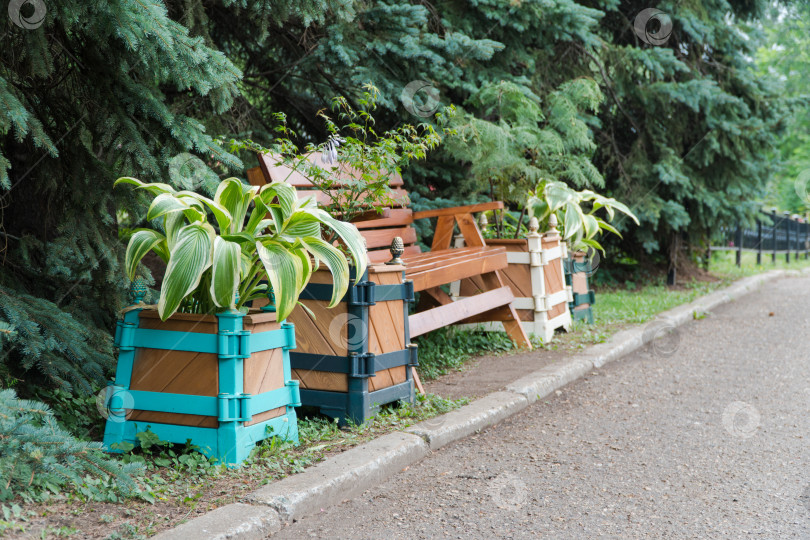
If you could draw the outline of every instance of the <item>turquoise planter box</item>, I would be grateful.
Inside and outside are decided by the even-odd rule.
[[[107,417],[103,446],[110,452],[114,443],[128,442],[137,445],[136,433],[149,429],[161,439],[183,444],[190,439],[203,453],[229,465],[235,465],[245,460],[257,442],[273,436],[297,443],[298,435],[295,407],[300,405],[298,382],[291,378],[289,350],[295,347],[293,324],[276,322],[276,313],[254,310],[247,314],[233,311],[212,315],[175,314],[167,321],[161,321],[154,310],[144,310],[134,306],[117,325],[115,341],[119,354],[115,380],[107,389],[104,403]]]

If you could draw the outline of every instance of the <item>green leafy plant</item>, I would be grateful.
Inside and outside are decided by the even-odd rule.
[[[366,253],[362,239],[355,226],[334,219],[310,198],[298,199],[295,188],[281,181],[260,187],[246,185],[236,178],[228,178],[221,182],[213,199],[188,191],[177,191],[167,184],[142,182],[125,176],[117,180],[116,184],[132,184],[155,195],[146,217],[157,227],[137,229],[131,236],[126,253],[126,272],[134,281],[140,260],[150,251],[154,251],[167,265],[158,303],[159,316],[165,320],[182,307],[185,312],[208,313],[229,309],[242,309],[244,304],[267,294],[267,286],[261,280],[269,278],[279,319],[283,320],[289,315],[313,272],[323,263],[332,272],[334,284],[330,306],[336,305],[345,294],[349,279],[347,255],[322,237],[325,228],[339,238],[361,275],[366,265]]]
[[[137,494],[139,489],[131,476],[143,472],[143,467],[137,464],[124,464],[109,458],[103,453],[101,443],[78,440],[59,425],[53,413],[45,404],[35,401],[18,399],[14,390],[0,390],[0,496],[0,500],[9,500],[19,495],[28,500],[44,498],[50,493],[59,493],[62,486],[71,485],[82,495],[90,499],[109,500],[112,492],[127,495]],[[97,482],[100,478],[115,482]]]
[[[609,221],[613,220],[617,211],[623,213],[638,224],[638,219],[626,205],[612,198],[605,197],[590,190],[577,191],[562,182],[542,180],[528,200],[529,214],[538,219],[540,230],[548,230],[550,217],[553,213],[562,228],[562,235],[572,250],[578,250],[591,248],[604,252],[603,248],[595,238],[605,230],[621,237],[619,231],[604,219],[595,214],[602,208],[607,212]]]
[[[367,83],[353,100],[354,106],[343,96],[332,98],[331,109],[336,118],[332,118],[326,109],[320,110],[317,115],[324,123],[329,136],[328,141],[318,144],[309,143],[302,151],[291,141],[297,135],[287,127],[285,115],[276,115],[278,137],[268,149],[249,141],[231,141],[231,153],[245,149],[275,155],[280,163],[303,175],[325,194],[327,200],[321,206],[333,216],[349,222],[368,212],[379,211],[384,207],[401,204],[400,195],[389,186],[392,177],[400,175],[403,167],[414,160],[424,159],[429,151],[437,147],[448,130],[438,131],[430,124],[404,124],[379,134],[375,129],[374,113],[380,99],[379,89]],[[453,108],[449,107],[438,115],[444,118],[453,115]]]

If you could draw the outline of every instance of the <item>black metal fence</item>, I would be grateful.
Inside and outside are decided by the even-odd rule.
[[[777,255],[784,254],[786,262],[790,262],[792,253],[795,260],[803,253],[806,260],[810,251],[810,223],[796,216],[792,217],[787,213],[781,215],[774,212],[763,214],[762,218],[758,220],[755,227],[749,228],[741,226],[735,227],[722,227],[710,248],[711,251],[736,251],[736,265],[740,267],[742,251],[757,252],[757,264],[762,264],[763,255],[770,255],[772,262],[776,262]]]

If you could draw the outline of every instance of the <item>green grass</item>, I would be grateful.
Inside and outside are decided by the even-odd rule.
[[[336,421],[320,415],[303,416],[298,419],[299,444],[295,445],[273,436],[260,443],[245,463],[236,468],[227,468],[183,445],[173,445],[160,440],[150,432],[137,434],[142,446],[130,449],[124,460],[143,462],[149,474],[141,480],[145,486],[143,499],[149,502],[161,500],[179,500],[192,509],[213,479],[230,477],[239,482],[254,480],[262,484],[300,472],[336,451],[344,450],[385,433],[402,429],[426,419],[448,412],[467,403],[467,399],[452,400],[429,394],[417,395],[414,403],[391,404],[383,407],[377,415],[363,424],[339,427]]]
[[[771,254],[763,253],[762,265],[756,265],[756,253],[742,252],[741,267],[737,267],[735,263],[735,252],[715,252],[712,256],[708,270],[713,274],[726,279],[736,279],[775,269],[795,270],[810,267],[810,261],[801,255],[797,261],[791,253],[791,263],[785,263],[785,254],[777,254],[776,263],[772,263]]]
[[[657,314],[667,310],[692,301],[725,285],[724,281],[718,282],[695,282],[687,285],[685,289],[671,289],[665,285],[660,284],[647,286],[634,291],[621,290],[601,291],[597,292],[596,301],[594,308],[595,328],[604,328],[608,329],[615,326],[644,323],[654,318]]]
[[[578,323],[570,334],[562,334],[558,344],[549,344],[551,348],[570,347],[581,348],[594,343],[604,342],[619,330],[629,325],[646,323],[662,312],[687,303],[726,286],[738,279],[775,269],[798,269],[810,267],[810,260],[801,259],[797,261],[791,257],[791,263],[786,263],[783,255],[778,257],[776,264],[771,263],[770,257],[763,257],[763,265],[756,265],[756,253],[743,253],[739,269],[735,263],[735,254],[731,252],[714,252],[709,267],[709,272],[718,280],[713,282],[705,281],[694,281],[678,288],[670,288],[665,285],[662,277],[655,283],[632,290],[619,289],[597,290],[593,325],[589,325]],[[700,313],[697,317],[701,318],[706,315]]]

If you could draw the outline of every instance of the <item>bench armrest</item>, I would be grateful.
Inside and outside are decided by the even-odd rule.
[[[453,207],[414,212],[413,217],[414,220],[418,219],[466,214],[480,212],[489,210],[504,209],[504,203],[500,201]]]

